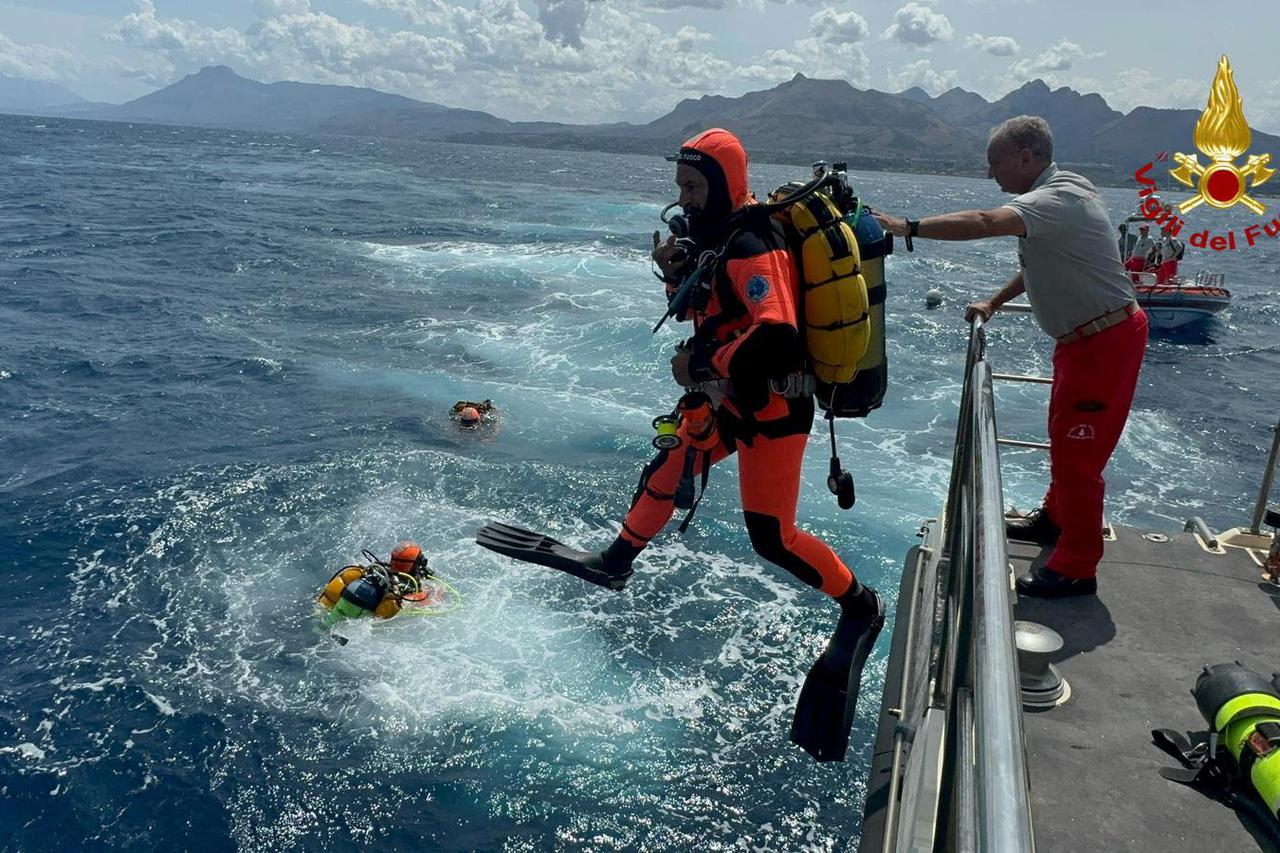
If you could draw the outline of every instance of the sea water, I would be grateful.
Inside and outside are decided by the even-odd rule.
[[[659,209],[675,196],[670,165],[659,158],[0,117],[0,564],[7,600],[0,621],[0,848],[25,851],[78,849],[829,850],[855,847],[890,632],[869,665],[848,763],[820,766],[786,740],[798,684],[833,626],[831,602],[755,556],[741,524],[734,462],[717,467],[691,531],[660,535],[620,595],[478,549],[473,534],[489,518],[540,529],[585,548],[610,542],[651,449],[650,419],[675,403],[668,358],[687,327],[649,331],[666,306],[646,260]],[[889,395],[871,418],[839,423],[841,457],[857,478],[858,506],[842,512],[825,488],[828,447],[819,421],[806,460],[799,518],[895,605],[900,566],[922,519],[937,513],[946,489],[967,331],[962,305],[996,290],[1016,268],[1015,240],[897,245],[888,263]],[[1190,252],[1183,269],[1224,271],[1235,298],[1230,311],[1192,336],[1153,339],[1128,430],[1109,469],[1109,519],[1171,533],[1193,514],[1220,528],[1246,521],[1277,412],[1280,254],[1270,247],[1220,254]],[[464,608],[448,617],[351,626],[341,646],[318,626],[313,595],[336,568],[412,537],[462,593]],[[852,176],[867,202],[900,215],[995,205],[1004,198],[989,180],[869,173]],[[1005,315],[991,324],[990,359],[1001,371],[1048,373],[1050,344],[1029,317]],[[1001,434],[1042,440],[1047,389],[1020,385],[997,390]],[[1037,504],[1047,473],[1039,452],[1003,452],[1006,499],[1025,508]],[[446,412],[462,399],[492,398],[501,414],[493,429],[461,433]],[[751,174],[758,195],[806,170],[760,165]],[[1116,216],[1133,208],[1132,190],[1104,190]],[[924,310],[925,291],[943,289],[943,308]]]

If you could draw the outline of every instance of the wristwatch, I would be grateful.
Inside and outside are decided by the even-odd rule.
[[[920,221],[916,219],[905,219],[908,229],[907,237],[918,237]]]

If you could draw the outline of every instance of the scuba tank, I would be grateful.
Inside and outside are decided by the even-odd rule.
[[[410,540],[398,544],[392,551],[389,564],[367,550],[362,551],[369,564],[346,566],[331,577],[318,598],[318,603],[328,611],[327,618],[328,623],[370,615],[384,620],[400,614],[404,600],[422,600],[422,581],[432,576],[428,561],[420,546]]]
[[[1268,679],[1237,662],[1207,667],[1201,673],[1192,692],[1200,711],[1234,761],[1241,776],[1263,800],[1271,817],[1280,820],[1280,697]]]
[[[385,595],[385,588],[367,575],[362,575],[344,586],[338,600],[330,611],[334,621],[375,614]]]
[[[1183,768],[1161,768],[1160,775],[1172,781],[1180,782],[1242,810],[1257,810],[1257,798],[1261,800],[1271,821],[1280,820],[1280,675],[1274,682],[1237,662],[1204,667],[1191,692],[1210,729],[1187,737],[1180,732],[1168,729],[1152,730],[1153,743],[1182,762]],[[1271,824],[1276,833],[1280,839],[1280,827]]]
[[[842,509],[851,509],[857,500],[852,474],[843,468],[838,456],[834,420],[838,417],[863,417],[881,405],[887,386],[884,313],[885,301],[884,257],[892,252],[892,236],[885,232],[848,184],[846,164],[814,164],[814,181],[803,185],[796,181],[780,187],[769,196],[774,216],[783,222],[799,271],[801,324],[814,383],[813,393],[830,426],[831,454],[827,485]]]
[[[835,163],[828,172],[825,162],[814,165],[815,175],[826,178],[815,192],[797,181],[781,186],[770,195],[770,202],[782,207],[773,215],[784,223],[790,248],[800,269],[802,329],[816,383],[815,397],[820,407],[832,417],[862,417],[881,405],[887,386],[884,311],[886,292],[883,258],[892,253],[892,235],[886,233],[848,183],[845,163]]]

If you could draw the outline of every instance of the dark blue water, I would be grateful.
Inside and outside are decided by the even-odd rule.
[[[608,542],[649,452],[650,420],[677,396],[664,365],[681,329],[648,332],[663,306],[645,257],[657,209],[670,198],[669,163],[647,157],[305,139],[227,132],[0,117],[0,567],[10,599],[0,618],[0,849],[182,849],[847,849],[855,844],[888,633],[870,670],[849,763],[818,767],[785,739],[798,682],[830,631],[831,606],[754,556],[738,520],[734,466],[718,470],[690,534],[663,536],[620,596],[480,551],[470,540],[489,517],[546,529],[583,546]],[[1196,513],[1222,528],[1246,519],[1277,407],[1280,255],[1271,247],[1230,257],[1190,255],[1186,266],[1223,270],[1237,299],[1227,315],[1198,335],[1153,341],[1131,425],[1109,473],[1111,518],[1168,532]],[[919,519],[937,512],[945,488],[965,336],[960,306],[1001,284],[1015,261],[1013,241],[928,246],[890,261],[891,392],[872,419],[842,424],[841,456],[857,471],[859,506],[844,514],[824,490],[826,452],[816,434],[799,514],[870,582],[892,592]],[[341,647],[319,633],[311,604],[317,585],[366,546],[383,552],[400,538],[415,537],[464,595],[458,614],[357,629]],[[915,215],[1000,201],[991,182],[869,173],[857,181],[870,202]],[[1050,347],[1026,317],[997,320],[991,357],[1003,369],[1046,372]],[[1044,388],[1001,389],[1001,432],[1034,440],[1044,434]],[[458,434],[445,412],[459,398],[493,398],[503,411],[498,429],[484,436]],[[1026,507],[1043,490],[1043,461],[1033,453],[1005,454],[1006,496]],[[793,168],[756,168],[757,192],[799,176]],[[949,296],[942,311],[923,311],[923,291],[938,284]],[[1113,210],[1130,208],[1129,192],[1113,190]]]

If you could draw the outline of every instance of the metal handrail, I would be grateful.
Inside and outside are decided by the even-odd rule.
[[[1004,527],[1002,484],[997,447],[993,391],[989,367],[984,360],[977,365],[969,381],[979,388],[974,407],[974,522],[974,645],[981,653],[974,654],[976,767],[975,778],[978,800],[978,834],[980,849],[987,851],[1030,851],[1034,849],[1012,610],[1010,599],[1007,545]]]
[[[1272,485],[1277,463],[1277,458],[1280,454],[1280,420],[1273,429],[1275,434],[1259,495],[1255,508],[1250,529],[1251,534],[1257,535],[1261,533],[1260,528],[1266,509]]]
[[[882,849],[888,851],[952,849],[1030,853],[1034,848],[1015,644],[991,368],[985,360],[986,335],[980,316],[971,321],[952,467],[940,537],[944,548],[931,558],[937,580],[917,590],[910,604],[909,625],[934,636],[928,653],[913,659],[904,675],[903,699],[910,681],[928,674],[927,700],[900,706],[899,732],[916,731],[916,739],[895,737],[889,800],[892,805],[902,796],[902,810],[889,809]]]

